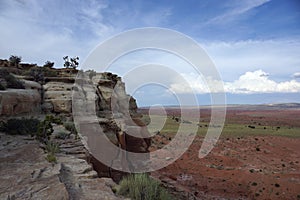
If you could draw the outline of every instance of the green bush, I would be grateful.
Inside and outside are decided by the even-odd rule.
[[[54,64],[54,62],[48,61],[47,60],[43,66],[44,67],[49,68],[53,68]]]
[[[38,129],[38,126],[40,122],[38,119],[31,118],[29,119],[24,118],[20,119],[10,119],[5,123],[6,122],[1,122],[0,126],[0,130],[7,133],[7,134],[14,135],[32,135],[36,133]]]
[[[65,129],[71,132],[71,134],[77,135],[77,131],[74,123],[72,122],[68,122],[64,123],[64,125]]]
[[[58,133],[55,137],[56,139],[60,139],[65,140],[65,139],[71,137],[69,136],[71,135],[66,132],[62,131]]]
[[[59,144],[58,144],[54,142],[48,141],[46,144],[45,151],[46,149],[47,153],[51,154],[55,155],[54,154],[59,152],[60,151]]]
[[[56,163],[57,161],[55,154],[59,152],[60,151],[59,144],[55,143],[56,142],[47,141],[46,144],[45,149],[47,153],[46,159],[48,162],[52,162]]]
[[[44,120],[43,121],[39,123],[37,132],[36,133],[36,139],[37,139],[41,142],[42,142],[46,143],[50,138],[50,136],[53,132],[54,131],[52,126],[51,121],[50,121],[46,119]]]
[[[47,154],[46,159],[48,162],[52,163],[56,163],[57,161],[56,156],[53,154]]]
[[[22,61],[22,57],[20,56],[11,55],[9,58],[9,62],[10,62],[12,66],[18,66],[21,61]]]
[[[7,69],[5,69],[1,68],[0,71],[0,78],[1,78],[5,80],[7,84],[6,87],[9,88],[21,89],[25,89],[24,83],[16,78],[7,71]]]
[[[162,187],[161,187],[159,182],[151,178],[146,174],[134,174],[126,177],[121,180],[117,194],[130,198],[134,200],[162,200],[175,199],[169,194],[168,194],[166,190]]]
[[[51,123],[55,123],[55,124],[59,125],[63,124],[61,118],[60,117],[56,117],[52,115],[47,115],[45,118],[45,120],[47,120],[51,122]]]
[[[25,89],[24,82],[21,81],[14,77],[14,76],[10,74],[6,77],[5,81],[6,79],[7,84],[7,88],[21,89]]]

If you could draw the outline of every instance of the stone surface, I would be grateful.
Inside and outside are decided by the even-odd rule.
[[[121,149],[132,152],[139,153],[147,153],[150,144],[150,140],[139,137],[142,136],[148,136],[149,134],[145,126],[140,118],[141,116],[136,113],[137,106],[135,100],[131,96],[126,94],[125,85],[121,80],[121,78],[110,73],[103,73],[96,76],[99,79],[93,78],[93,83],[88,76],[84,74],[79,75],[80,79],[76,80],[74,88],[77,88],[74,95],[78,101],[73,102],[73,114],[77,120],[80,134],[88,151],[91,156],[90,161],[100,176],[111,177],[117,182],[121,179],[123,173],[119,171],[115,170],[120,163],[128,170],[133,171],[137,167],[132,163],[136,163],[136,159],[128,157],[126,153],[122,153]],[[106,155],[100,152],[106,151],[101,147],[108,145],[100,138],[101,134],[104,134],[110,141],[113,145],[117,146],[117,150],[110,151],[109,158],[104,158],[109,160],[110,165],[101,163],[99,159]],[[150,159],[145,157],[146,160],[141,161],[138,165],[145,163]],[[134,133],[136,137],[129,135]],[[95,110],[97,114],[97,119],[95,115]]]
[[[39,113],[40,111],[41,98],[40,94],[37,90],[27,89],[6,89],[8,90],[0,91],[0,115],[3,116],[12,116],[22,114],[32,114]]]
[[[73,85],[72,83],[56,82],[49,82],[44,85],[44,103],[43,107],[45,111],[57,113],[71,113],[72,111],[72,89]]]
[[[40,143],[25,136],[9,136],[1,133],[0,148],[0,199],[37,199],[35,200],[46,199],[60,200],[69,199],[73,200],[82,199],[88,200],[97,199],[117,200],[122,198],[117,196],[112,192],[112,188],[115,187],[115,183],[110,179],[104,178],[98,178],[97,174],[89,164],[83,159],[78,158],[78,154],[74,153],[81,147],[84,152],[84,148],[80,141],[70,138],[67,140],[61,140],[60,153],[56,154],[57,160],[57,164],[52,164],[45,160],[46,154],[40,147]],[[55,128],[55,131],[62,130],[61,128]],[[65,153],[67,148],[70,153]],[[74,154],[71,153],[73,148]]]
[[[32,140],[28,140],[28,137],[14,136],[8,136],[1,133],[0,154],[0,199],[54,199],[52,200],[61,199],[59,200],[69,199],[68,193],[64,184],[60,182],[59,177],[60,169],[60,165],[52,165],[46,161],[45,154],[42,149],[39,148],[39,142]]]

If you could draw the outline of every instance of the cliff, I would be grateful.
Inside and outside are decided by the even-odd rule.
[[[111,188],[113,184],[110,180],[96,177],[107,177],[112,179],[117,182],[120,180],[124,173],[114,169],[99,161],[95,155],[95,151],[91,151],[88,146],[84,146],[85,140],[72,139],[60,141],[54,140],[61,145],[61,153],[59,153],[57,160],[57,164],[52,165],[46,161],[44,151],[40,148],[41,145],[27,136],[9,136],[1,134],[1,142],[0,146],[1,150],[0,158],[1,162],[1,175],[8,174],[2,177],[0,188],[1,198],[16,199],[20,198],[25,199],[40,199],[46,197],[49,199],[93,199],[102,192],[106,199],[120,199],[112,193]],[[0,90],[0,119],[5,121],[7,119],[21,116],[30,117],[39,117],[48,114],[59,116],[67,122],[73,121],[72,92],[80,90],[75,84],[75,76],[77,71],[57,69],[50,69],[58,76],[52,77],[45,76],[41,84],[35,81],[33,77],[23,72],[37,67],[36,65],[28,64],[19,65],[19,68],[13,68],[1,59],[0,68],[5,68],[16,77],[24,84],[24,89],[12,89]],[[133,152],[148,152],[148,148],[150,144],[150,140],[131,136],[127,132],[120,129],[120,120],[126,126],[132,126],[132,121],[141,126],[139,130],[139,134],[144,135],[148,134],[141,120],[141,116],[137,112],[137,106],[134,98],[126,94],[125,85],[118,76],[110,73],[97,73],[95,77],[89,83],[93,89],[92,91],[95,98],[93,101],[96,111],[97,122],[102,128],[103,133],[117,148]],[[55,130],[51,137],[55,138],[59,133],[60,126],[53,124]],[[121,156],[114,158],[116,162],[125,158]],[[130,165],[131,160],[126,160],[126,165]],[[20,173],[14,173],[13,171],[19,169]],[[116,121],[115,110],[118,114],[118,118]],[[133,120],[128,122],[128,115]],[[0,76],[0,82],[5,79]],[[80,135],[82,130],[78,129]],[[117,108],[110,106],[117,105]],[[112,101],[118,101],[113,104]],[[112,95],[116,95],[114,99]]]

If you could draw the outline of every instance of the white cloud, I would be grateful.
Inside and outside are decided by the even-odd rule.
[[[241,15],[253,9],[266,3],[270,1],[271,0],[245,0],[243,1],[230,1],[230,5],[228,5],[226,6],[231,8],[226,12],[225,13],[215,17],[211,19],[203,25],[220,24],[225,24],[230,20],[236,20],[240,19],[236,16]]]
[[[300,40],[296,38],[294,39],[270,40],[252,40],[232,42],[204,42],[200,43],[204,48],[215,64],[224,80],[229,81],[233,81],[234,79],[238,79],[239,75],[247,71],[255,71],[259,69],[269,72],[275,80],[282,81],[299,70],[300,62],[299,56],[300,48]]]
[[[297,72],[293,74],[293,78],[300,78],[300,72]]]
[[[239,77],[238,79],[231,82],[225,82],[223,83],[219,81],[214,80],[208,77],[206,83],[201,77],[194,74],[181,74],[187,80],[188,84],[176,83],[171,84],[170,90],[176,93],[188,93],[192,92],[190,88],[192,88],[197,93],[199,93],[222,92],[223,85],[224,83],[224,91],[228,93],[239,94],[265,93],[295,93],[300,92],[300,82],[294,80],[279,82],[269,79],[269,75],[265,72],[261,70],[251,72],[247,72]],[[211,90],[207,87],[210,86]]]

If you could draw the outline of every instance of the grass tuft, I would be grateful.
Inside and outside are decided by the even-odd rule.
[[[151,178],[146,174],[134,174],[126,177],[122,180],[121,179],[119,190],[118,188],[117,194],[125,196],[132,199],[133,200],[168,200],[174,199],[160,184],[159,182]]]

